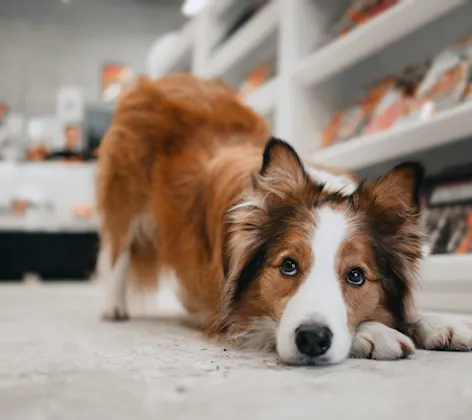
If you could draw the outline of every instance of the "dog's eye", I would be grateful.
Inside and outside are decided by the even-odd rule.
[[[348,271],[346,276],[347,282],[354,286],[358,287],[363,285],[365,281],[365,277],[364,272],[361,268],[353,268]]]
[[[297,274],[298,270],[297,265],[295,261],[289,258],[285,258],[282,263],[280,267],[280,271],[282,275],[287,276],[293,276]]]

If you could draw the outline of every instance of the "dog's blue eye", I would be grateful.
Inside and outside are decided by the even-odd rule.
[[[355,286],[359,287],[363,285],[365,281],[365,277],[364,272],[361,268],[353,268],[348,271],[346,276],[347,282],[354,286]]]
[[[297,274],[298,270],[297,265],[295,261],[289,258],[285,258],[282,263],[280,267],[280,271],[282,275],[287,276],[293,276]]]

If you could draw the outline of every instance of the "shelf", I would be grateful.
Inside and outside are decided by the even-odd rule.
[[[337,39],[306,58],[295,68],[294,75],[298,80],[306,85],[312,85],[317,84],[337,74],[413,32],[465,3],[465,0],[403,0],[402,2],[346,35]]]
[[[429,310],[462,313],[472,313],[472,254],[466,254],[462,255],[440,255],[432,256],[424,261],[421,270],[421,279],[417,289],[415,298],[419,307],[424,310]]]
[[[171,54],[166,57],[165,58],[160,65],[158,70],[160,75],[164,75],[172,72],[182,70],[187,62],[190,63],[191,61],[192,48],[194,40],[194,26],[192,20],[181,29],[176,44],[173,49]]]
[[[220,0],[216,2],[212,2],[211,6],[212,8],[214,13],[218,16],[225,14],[232,7],[234,3],[234,0]]]
[[[434,283],[438,284],[457,283],[469,283],[472,291],[472,254],[453,255],[434,255],[424,260],[421,269],[421,282],[425,284],[430,284]]]
[[[415,121],[387,131],[354,139],[321,150],[312,155],[315,163],[335,166],[349,170],[357,170],[369,167],[392,159],[409,156],[414,153],[427,150],[458,141],[472,135],[472,101],[442,112],[426,121]]]
[[[34,232],[57,233],[79,233],[96,232],[98,231],[99,223],[97,218],[72,220],[62,223],[52,220],[31,220],[26,217],[21,217],[10,215],[0,215],[0,232]]]
[[[272,1],[261,10],[221,46],[216,51],[210,58],[208,68],[204,75],[207,77],[221,77],[237,63],[241,61],[250,52],[254,49],[267,38],[277,29],[278,19],[277,1]]]
[[[97,160],[72,162],[56,160],[58,161],[51,160],[35,161],[28,161],[4,160],[0,162],[0,174],[3,175],[3,171],[22,170],[37,170],[48,171],[58,169],[67,171],[71,171],[92,170],[97,168]]]
[[[257,89],[249,94],[244,103],[250,107],[258,113],[264,117],[275,109],[279,82],[277,78],[273,78],[262,85]]]

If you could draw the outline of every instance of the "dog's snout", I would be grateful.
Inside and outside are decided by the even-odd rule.
[[[315,357],[320,356],[327,352],[331,345],[333,335],[330,329],[323,325],[315,323],[310,324],[304,324],[297,328],[295,332],[295,339],[296,345],[300,353],[310,357]]]

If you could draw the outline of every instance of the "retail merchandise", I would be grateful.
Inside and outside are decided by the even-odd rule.
[[[408,68],[398,75],[386,77],[367,91],[363,98],[357,103],[342,110],[335,114],[325,129],[322,138],[321,147],[325,147],[354,138],[363,134],[371,134],[385,130],[407,121],[407,116],[416,109],[416,102],[414,98],[414,93],[426,70],[427,66],[423,64]]]
[[[100,95],[103,102],[112,102],[117,100],[130,88],[133,78],[133,73],[130,67],[122,64],[114,63],[107,63],[102,66],[101,75],[101,82]]]
[[[446,48],[430,60],[407,68],[396,75],[385,77],[372,88],[368,90],[360,101],[337,112],[325,128],[321,141],[321,147],[325,147],[363,135],[371,135],[389,129],[393,129],[408,122],[427,119],[444,110],[449,109],[472,98],[472,35],[461,39],[452,45]]]
[[[244,100],[247,96],[249,94],[266,82],[275,75],[276,69],[276,60],[272,59],[258,66],[253,70],[249,74],[242,83],[239,90],[239,96],[241,100]]]
[[[422,197],[423,213],[422,213],[427,234],[427,241],[425,247],[425,254],[462,254],[472,252],[472,174],[457,176],[446,176],[437,178],[428,182]]]
[[[402,0],[352,0],[349,7],[343,12],[341,16],[337,18],[335,22],[332,26],[326,37],[321,44],[317,44],[315,48],[319,48],[335,39],[345,35],[362,25],[399,3]]]

